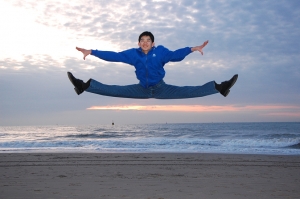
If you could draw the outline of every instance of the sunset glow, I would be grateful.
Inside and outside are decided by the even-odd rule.
[[[221,106],[215,106],[193,105],[151,105],[147,106],[139,105],[120,105],[118,106],[93,106],[89,108],[86,109],[91,110],[117,110],[124,111],[128,110],[147,111],[158,111],[181,112],[223,112],[256,111],[275,111],[277,112],[267,113],[269,115],[281,115],[296,116],[300,116],[300,114],[299,113],[295,113],[295,110],[299,110],[300,113],[300,107],[294,106],[275,105],[255,106],[237,106],[233,105]],[[281,111],[285,111],[282,114]],[[291,112],[286,112],[289,111]]]
[[[229,106],[211,106],[191,105],[151,105],[147,106],[133,105],[126,105],[122,106],[93,106],[87,109],[90,110],[131,110],[150,111],[167,111],[186,112],[208,112],[227,111],[235,111],[239,110],[235,107]]]
[[[94,106],[87,109],[90,110],[132,110],[151,111],[167,111],[186,112],[201,112],[230,111],[236,111],[238,110],[234,107],[228,106],[211,106],[191,105],[151,105],[147,106],[131,105],[127,105],[123,106]]]

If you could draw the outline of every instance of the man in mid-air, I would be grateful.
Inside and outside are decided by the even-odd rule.
[[[129,64],[135,67],[136,76],[139,81],[138,84],[127,85],[123,86],[115,85],[109,85],[103,84],[93,79],[91,79],[86,82],[76,78],[69,72],[67,73],[70,80],[73,85],[76,92],[79,96],[84,91],[106,96],[128,98],[149,99],[147,98],[166,99],[177,99],[201,97],[217,93],[222,94],[225,98],[229,93],[231,88],[235,83],[238,77],[237,73],[229,80],[218,84],[214,81],[211,81],[201,86],[177,86],[166,84],[163,80],[165,74],[164,65],[169,62],[178,62],[183,60],[188,55],[193,52],[198,51],[203,55],[203,48],[209,43],[206,40],[202,45],[193,47],[187,47],[172,51],[160,45],[156,47],[155,46],[153,33],[146,31],[140,34],[138,41],[139,48],[134,48],[119,52],[92,50],[88,50],[76,47],[77,50],[83,53],[84,61],[87,55],[92,55],[106,61],[115,62],[121,62]]]

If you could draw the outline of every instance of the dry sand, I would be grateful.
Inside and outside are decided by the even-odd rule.
[[[287,199],[300,199],[300,156],[237,155],[223,154],[159,154],[153,153],[149,154],[139,153],[126,154],[114,153],[109,154],[95,153],[55,153],[51,154],[19,153],[14,154],[0,153],[0,199],[18,198],[23,199],[44,198],[81,198],[85,199],[94,198],[107,198],[154,199],[208,199],[212,198],[225,199],[241,199],[248,198],[255,199],[274,198]]]

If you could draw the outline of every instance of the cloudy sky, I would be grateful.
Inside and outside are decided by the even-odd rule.
[[[0,125],[94,124],[108,124],[113,121],[117,124],[192,122],[257,122],[300,121],[300,11],[300,0],[254,0],[250,1],[230,0],[148,0],[144,1],[136,0],[74,0],[70,1],[60,0],[47,0],[43,1],[29,0],[0,0],[0,45]],[[122,63],[109,63],[89,55],[84,62],[81,53],[75,50],[76,46],[91,49],[119,51],[137,47],[139,33],[147,30],[154,34],[156,45],[163,45],[173,51],[182,47],[199,45],[209,39],[209,44],[205,47],[203,56],[199,53],[193,53],[180,62],[168,63],[165,67],[166,72],[165,83],[176,85],[201,85],[212,80],[219,82],[229,79],[235,74],[239,74],[239,79],[227,97],[217,94],[201,98],[173,100],[163,100],[149,99],[145,100],[114,98],[87,93],[77,96],[66,74],[69,70],[77,77],[86,80],[92,78],[106,84],[124,85],[137,83],[133,67]]]

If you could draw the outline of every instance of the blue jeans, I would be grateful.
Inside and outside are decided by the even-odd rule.
[[[91,79],[89,87],[85,91],[101,95],[107,96],[127,98],[148,99],[148,98],[165,99],[177,99],[190,98],[201,97],[217,93],[219,92],[215,88],[215,82],[213,81],[207,83],[201,86],[175,86],[167,84],[162,80],[155,85],[148,88],[144,88],[139,84],[128,85],[124,86],[114,85],[106,85]]]

